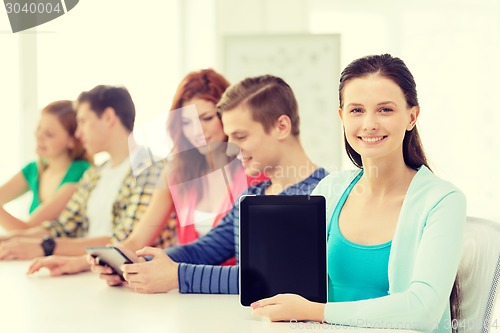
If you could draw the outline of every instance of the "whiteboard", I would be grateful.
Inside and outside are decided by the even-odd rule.
[[[331,171],[340,169],[343,147],[343,137],[342,130],[338,116],[338,85],[340,74],[340,35],[336,34],[321,35],[301,34],[271,35],[265,35],[232,35],[223,37],[222,69],[230,82],[235,83],[247,77],[267,74],[271,74],[283,78],[292,88],[296,96],[299,107],[301,140],[308,155],[315,163]]]

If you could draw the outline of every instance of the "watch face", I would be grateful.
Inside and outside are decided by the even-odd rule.
[[[45,256],[49,256],[53,254],[55,247],[56,244],[54,239],[51,237],[47,237],[43,239],[42,244],[41,244],[44,251]]]

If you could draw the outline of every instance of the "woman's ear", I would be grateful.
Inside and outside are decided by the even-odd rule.
[[[420,107],[418,106],[413,106],[410,111],[410,121],[407,127],[407,131],[411,131],[414,128],[419,115],[420,109]]]
[[[338,110],[338,114],[341,121],[343,122],[343,119],[342,108],[339,107]]]

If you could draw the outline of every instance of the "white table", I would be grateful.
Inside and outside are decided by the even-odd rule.
[[[311,323],[272,323],[252,316],[250,309],[240,306],[238,295],[207,295],[170,293],[166,294],[139,294],[125,287],[121,288],[109,287],[94,274],[90,273],[51,278],[45,270],[29,277],[25,273],[31,261],[0,261],[0,331],[22,333],[57,333],[61,332],[82,333],[118,332],[122,333],[231,332],[286,332],[343,331],[347,329],[356,332],[382,332],[382,330],[355,328],[342,328]],[[391,329],[391,333],[399,332]]]

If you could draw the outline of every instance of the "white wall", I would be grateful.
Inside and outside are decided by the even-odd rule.
[[[6,181],[9,175],[14,173],[20,167],[19,162],[20,152],[19,141],[21,137],[20,129],[19,106],[20,102],[19,93],[20,89],[19,56],[19,40],[17,37],[7,33],[0,33],[0,43],[2,51],[0,55],[0,71],[1,75],[0,84],[0,90],[2,93],[0,112],[3,119],[10,119],[13,121],[0,121],[0,146],[2,150],[0,170],[0,182]],[[0,31],[8,31],[10,28],[5,12],[0,11]],[[13,163],[6,163],[10,161],[16,161]]]
[[[337,102],[335,97],[328,91],[334,91],[337,85],[336,80],[340,72],[338,54],[338,36],[309,39],[301,37],[309,34],[308,19],[308,2],[299,0],[248,1],[217,0],[217,58],[221,68],[226,69],[225,73],[232,82],[236,82],[248,76],[254,76],[268,73],[281,77],[291,86],[297,99],[301,121],[301,141],[311,160],[331,171],[339,168],[342,154],[336,147],[340,145],[341,139],[337,134],[341,126],[336,115]],[[329,78],[321,77],[324,73],[331,73]],[[314,85],[318,87],[313,91],[309,91]],[[262,40],[260,36],[266,36],[267,40]]]
[[[99,84],[122,85],[129,89],[136,106],[136,126],[167,112],[182,72],[178,64],[182,54],[180,50],[179,0],[155,0],[139,4],[131,0],[86,0],[79,2],[75,8],[66,14],[37,28],[14,34],[10,32],[9,22],[4,10],[0,10],[0,88],[3,93],[0,102],[1,115],[0,136],[2,155],[0,170],[0,183],[4,182],[28,162],[36,157],[35,151],[34,133],[41,109],[50,102],[61,99],[75,100],[81,91],[90,89]],[[17,203],[8,209],[16,215],[23,215],[29,200],[21,204]]]
[[[127,0],[87,0],[80,1],[76,7],[63,17],[43,25],[39,29],[54,32],[37,34],[38,52],[38,83],[40,107],[57,98],[75,99],[81,91],[90,89],[99,84],[123,85],[129,90],[136,105],[137,119],[139,123],[169,109],[171,97],[176,86],[180,71],[177,65],[180,57],[179,44],[179,21],[177,0],[163,1],[158,0],[145,2],[140,5],[135,1]]]
[[[219,70],[221,69],[217,65],[217,56],[215,48],[217,32],[216,11],[216,4],[215,0],[182,0],[179,2],[180,12],[180,39],[182,56],[180,62],[183,74],[209,67]]]
[[[500,72],[500,2],[493,0],[381,0],[377,1],[365,0],[348,1],[338,0],[271,0],[265,1],[217,0],[218,53],[221,49],[222,36],[231,34],[284,32],[332,33],[341,33],[341,69],[356,58],[371,54],[390,53],[403,59],[415,76],[421,107],[421,114],[418,126],[433,170],[440,176],[451,181],[464,191],[468,199],[468,214],[490,218],[500,221],[500,210],[495,206],[500,200],[500,177],[496,171],[500,162],[500,134],[496,127],[500,122],[500,113],[496,100],[500,87],[498,79]],[[345,168],[353,166],[344,153],[341,165]],[[344,147],[331,147],[338,150]]]
[[[342,67],[360,56],[387,52],[402,58],[413,73],[417,83],[421,113],[418,125],[431,166],[438,175],[453,182],[465,192],[468,200],[468,214],[500,220],[500,212],[496,205],[500,200],[500,178],[497,171],[500,160],[500,133],[497,129],[500,119],[499,105],[496,101],[500,88],[498,78],[500,74],[500,2],[487,0],[437,1],[403,1],[383,0],[375,2],[365,1],[314,0],[309,2],[310,30],[314,33],[342,33]]]
[[[341,33],[341,69],[356,57],[385,52],[399,56],[405,61],[416,78],[422,112],[418,124],[431,164],[436,173],[458,185],[468,196],[468,214],[500,220],[500,211],[495,204],[500,201],[500,179],[498,175],[500,134],[497,128],[500,120],[496,97],[500,89],[500,2],[496,0],[354,0],[350,1],[334,0],[147,0],[142,7],[132,0],[85,0],[66,15],[38,28],[37,38],[37,77],[21,73],[27,68],[19,65],[19,47],[31,38],[28,32],[21,43],[19,39],[20,34],[10,34],[5,11],[0,11],[0,73],[0,87],[4,93],[0,102],[2,117],[9,120],[0,122],[0,139],[3,155],[0,170],[0,181],[4,181],[28,160],[33,150],[32,130],[41,107],[53,99],[75,98],[78,93],[99,83],[124,84],[129,88],[137,105],[139,123],[167,110],[178,81],[188,71],[206,67],[223,68],[222,37],[227,34],[298,33]],[[30,77],[35,80],[36,92],[24,91],[20,85],[33,87]],[[344,158],[343,167],[351,167]],[[36,107],[28,107],[35,100]],[[302,131],[313,130],[303,126]],[[339,151],[343,147],[331,147]]]
[[[26,39],[31,37],[24,34],[21,38],[10,33],[10,25],[5,11],[0,10],[0,55],[0,89],[1,93],[0,106],[0,115],[2,119],[0,122],[0,147],[2,152],[0,159],[0,184],[2,184],[19,171],[22,164],[21,159],[23,142],[26,140],[27,135],[31,137],[30,133],[25,133],[24,128],[22,126],[21,104],[27,101],[27,98],[21,98],[22,73],[20,69],[20,48],[26,43]],[[6,207],[8,210],[21,214],[29,209],[25,207],[29,197],[11,204]]]

